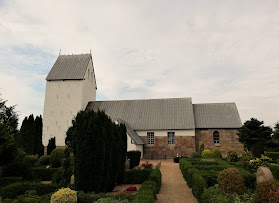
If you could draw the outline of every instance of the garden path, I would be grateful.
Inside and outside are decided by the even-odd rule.
[[[170,160],[162,160],[160,169],[162,174],[162,185],[159,193],[157,197],[156,203],[198,203],[197,199],[196,199],[192,193],[192,191],[188,186],[179,168],[179,164],[178,163],[174,163],[172,159]]]

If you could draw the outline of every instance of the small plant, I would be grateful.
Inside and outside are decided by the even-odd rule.
[[[201,141],[199,141],[198,154],[201,155],[204,150],[204,143]]]
[[[61,189],[54,193],[51,197],[50,203],[76,203],[77,201],[77,192],[73,190],[72,190],[69,188],[61,188]]]
[[[209,149],[205,149],[207,150],[203,150],[201,154],[202,158],[205,159],[209,159],[213,157],[213,154],[211,150]]]
[[[213,157],[211,158],[218,158],[218,159],[222,158],[222,156],[219,148],[215,148],[213,151]]]
[[[279,202],[279,183],[273,180],[274,181],[266,181],[258,184],[255,195],[254,201],[255,203],[270,202]]]
[[[253,159],[249,161],[249,163],[250,169],[254,169],[256,170],[260,167],[267,167],[269,162],[271,159],[268,157],[263,155],[262,154],[260,158]]]
[[[144,163],[141,165],[145,168],[143,169],[152,169],[153,167],[153,165],[148,163]]]
[[[226,169],[220,172],[218,178],[218,183],[221,190],[226,193],[231,194],[236,193],[240,195],[244,194],[245,190],[244,180],[238,170],[233,168],[229,168],[231,169]]]
[[[230,162],[237,162],[238,160],[237,152],[235,148],[227,148],[227,161]]]
[[[70,184],[73,185],[75,184],[75,178],[74,173],[71,177]]]
[[[200,158],[201,155],[197,152],[193,151],[193,153],[192,151],[190,157],[193,158]]]

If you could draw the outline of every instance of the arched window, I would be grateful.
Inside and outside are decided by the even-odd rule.
[[[213,139],[214,143],[219,143],[219,132],[218,131],[214,131],[213,134]]]

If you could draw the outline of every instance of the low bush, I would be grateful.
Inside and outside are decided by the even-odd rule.
[[[198,150],[197,154],[198,153],[200,156],[203,150],[204,152],[204,143],[201,141],[199,141]]]
[[[42,181],[48,181],[52,180],[53,175],[60,169],[58,168],[35,168],[33,169],[34,171],[34,176]]]
[[[132,150],[134,151],[128,151],[127,154],[127,158],[130,159],[130,169],[133,169],[134,167],[139,165],[141,156],[141,152],[136,150]]]
[[[279,197],[278,193],[279,189],[279,183],[275,181],[266,181],[259,184],[258,184],[255,195],[254,201],[255,203],[272,202],[279,202]]]
[[[142,184],[144,181],[148,180],[150,174],[152,170],[148,169],[133,169],[125,173],[125,180],[126,178],[125,183],[128,184]]]
[[[201,197],[201,203],[232,203],[231,199],[224,193],[223,192],[218,186],[217,184],[216,186],[214,186],[204,189],[204,191]]]
[[[218,159],[222,158],[222,156],[219,148],[215,148],[212,153],[212,158],[217,158]]]
[[[33,168],[31,166],[27,166],[21,163],[11,163],[7,165],[2,167],[1,174],[2,177],[23,177],[24,180],[29,180],[33,179],[34,174],[33,173]]]
[[[38,160],[38,155],[26,155],[23,159],[23,163],[24,165],[34,167],[35,164]]]
[[[153,181],[145,181],[142,185],[138,192],[137,191],[136,197],[133,202],[134,203],[154,203],[154,202],[156,198],[157,190],[156,183]]]
[[[221,165],[195,165],[194,167],[198,169],[198,170],[209,171],[220,171],[228,168],[227,166]]]
[[[213,154],[211,150],[207,149],[205,150],[203,150],[201,154],[202,158],[205,159],[209,159],[213,158]]]
[[[76,203],[77,201],[77,192],[73,190],[72,190],[69,188],[61,188],[61,189],[54,193],[51,197],[50,203]]]
[[[278,180],[279,180],[279,165],[275,164],[270,164],[269,166],[269,170],[270,169],[272,173],[274,178]]]
[[[192,188],[191,186],[193,194],[199,201],[201,198],[201,196],[205,188],[206,190],[207,186],[207,185],[204,178],[203,178],[201,174],[197,173],[194,173],[192,179]]]
[[[244,194],[245,190],[244,180],[238,170],[233,168],[229,168],[231,169],[226,169],[220,172],[218,178],[218,183],[221,190],[226,193],[229,194],[237,193],[238,194]]]
[[[35,190],[37,195],[41,195],[48,194],[55,191],[57,188],[58,190],[58,185],[52,184],[45,184],[29,182],[21,182],[17,183],[11,184],[3,188],[2,194],[2,198],[8,198],[13,199],[18,196],[20,195],[24,195],[28,190]]]
[[[179,159],[181,159],[179,157],[175,157],[173,158],[174,162],[175,163],[179,163]]]
[[[18,198],[11,200],[13,199],[6,199],[1,202],[5,203],[49,203],[50,201],[51,195],[53,194],[48,194],[40,196],[39,196],[35,194],[24,194],[26,195],[21,195],[17,197]]]
[[[238,161],[238,157],[237,152],[235,148],[227,148],[227,162],[237,162]]]
[[[256,187],[256,174],[252,174],[246,173],[241,172],[241,176],[243,177],[245,186],[246,188],[254,190]]]
[[[119,200],[129,200],[129,202],[131,202],[135,199],[136,195],[124,194],[120,194],[118,195],[114,194],[110,195],[101,193],[99,194],[88,193],[78,192],[77,197],[79,203],[91,203],[96,201],[102,198],[112,197],[113,198]]]
[[[38,161],[39,164],[42,165],[46,166],[46,165],[50,164],[50,155],[44,155],[40,157]]]
[[[204,171],[200,172],[200,173],[205,180],[208,187],[214,186],[214,185],[218,184],[218,173],[216,170],[215,172],[211,171],[213,172]]]
[[[279,158],[279,152],[264,152],[264,155],[272,159],[273,160],[278,160]]]
[[[202,156],[197,152],[193,151],[192,153],[191,151],[190,157],[193,158],[200,158]]]
[[[188,170],[194,167],[192,165],[187,159],[180,159],[179,166],[183,176],[186,181],[187,181]]]
[[[193,166],[198,165],[207,165],[205,166],[214,165],[220,165],[218,162],[214,161],[192,161],[191,163]]]
[[[61,162],[65,155],[64,154],[65,149],[61,148],[57,148],[53,150],[50,155],[50,162],[53,168],[57,168],[62,166],[62,163]]]
[[[161,173],[159,169],[153,169],[151,173],[150,172],[149,180],[154,181],[156,183],[157,189],[156,193],[159,193],[161,187],[162,177]]]
[[[94,202],[95,203],[130,203],[129,200],[118,200],[114,198],[110,197],[105,197],[107,198],[102,198]]]
[[[2,177],[4,178],[0,178],[0,187],[4,187],[10,184],[18,182],[20,182],[24,179],[21,177]]]

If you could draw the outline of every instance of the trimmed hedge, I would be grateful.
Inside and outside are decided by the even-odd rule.
[[[36,178],[40,179],[42,181],[50,181],[52,180],[53,174],[54,174],[60,169],[58,168],[34,168],[33,171],[34,169],[34,174]]]
[[[156,183],[153,181],[145,181],[142,185],[138,192],[137,191],[136,197],[133,202],[134,203],[154,203],[155,199],[156,199],[157,189]]]
[[[11,184],[3,188],[2,193],[2,198],[4,199],[6,198],[13,199],[20,195],[24,195],[28,190],[36,190],[36,194],[40,196],[41,195],[48,194],[53,192],[59,188],[59,186],[58,185],[50,184],[45,184],[29,182],[19,182],[17,183]]]
[[[270,169],[272,173],[274,178],[278,180],[279,180],[279,165],[275,164],[270,164],[269,166],[269,170]]]
[[[201,197],[201,201],[199,202],[206,203],[229,203],[233,202],[228,198],[228,196],[221,191],[218,187],[212,186],[214,187],[210,187],[206,189],[205,189]]]
[[[4,187],[10,184],[17,183],[15,182],[20,182],[24,179],[21,177],[4,177],[0,178],[0,187]]]
[[[125,173],[126,178],[124,179],[126,179],[125,183],[128,184],[141,184],[145,181],[148,180],[149,176],[152,171],[151,169],[133,169]]]
[[[220,165],[218,162],[214,161],[190,161],[192,165],[208,165],[206,166],[213,165]]]
[[[50,164],[50,155],[44,155],[40,157],[38,161],[39,164],[42,165],[46,165]]]
[[[192,191],[194,196],[199,200],[200,200],[204,190],[207,188],[207,185],[204,178],[199,173],[195,173],[194,175],[193,173],[192,182]]]
[[[57,168],[62,166],[61,160],[62,162],[62,160],[65,156],[64,151],[66,150],[62,148],[57,148],[55,149],[51,152],[50,158],[50,162],[52,166],[52,167]]]
[[[124,200],[126,199],[130,201],[131,203],[136,197],[136,195],[126,194],[114,194],[110,195],[101,193],[99,194],[88,193],[78,192],[77,196],[78,202],[79,203],[91,203],[96,201],[101,198],[105,198],[110,197],[119,200]]]
[[[209,171],[220,171],[228,168],[227,166],[221,165],[208,165],[210,166],[202,165],[195,165],[194,167],[198,169],[198,170]]]
[[[127,154],[127,158],[130,159],[130,169],[133,169],[134,167],[139,165],[141,156],[141,152],[136,150],[132,150],[134,151],[128,151]]]
[[[264,155],[267,156],[273,160],[278,160],[279,158],[279,152],[264,152]]]
[[[211,171],[209,172],[205,171],[201,171],[200,173],[205,180],[207,185],[209,186],[207,187],[211,187],[217,184],[218,184],[218,172],[216,171]]]
[[[155,182],[157,186],[157,191],[155,192],[159,193],[161,187],[162,177],[160,170],[157,168],[158,169],[153,169],[151,173],[150,172],[149,180],[153,181]]]

